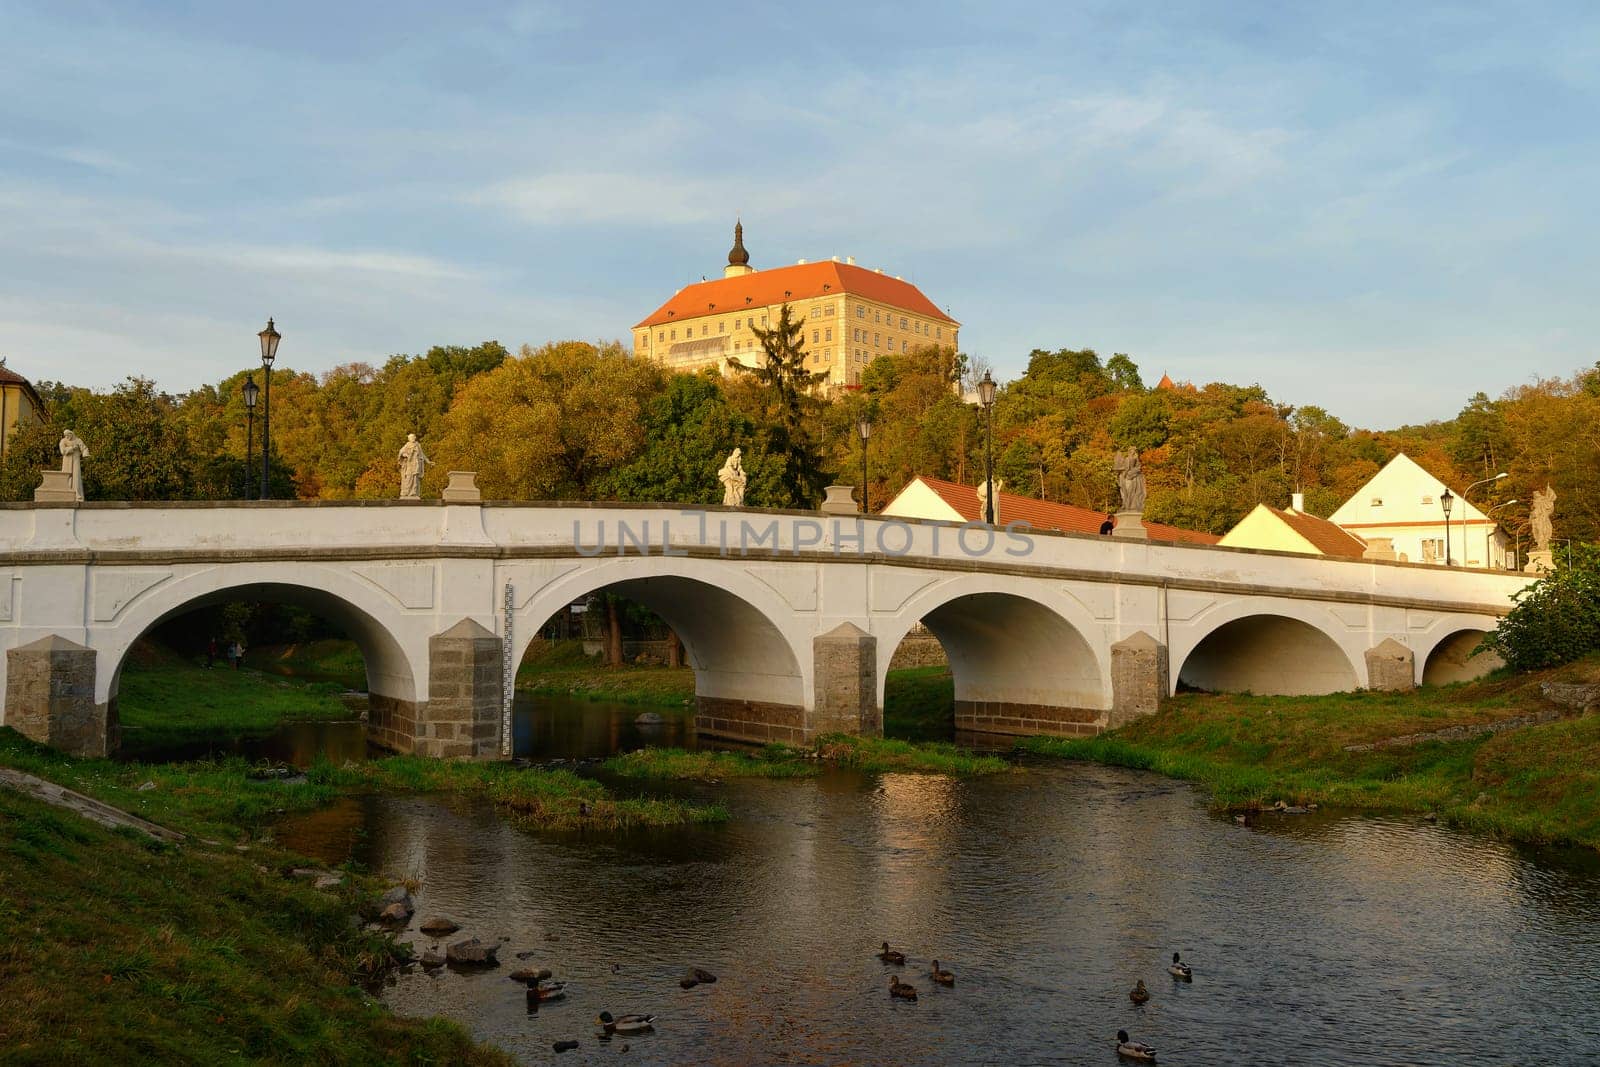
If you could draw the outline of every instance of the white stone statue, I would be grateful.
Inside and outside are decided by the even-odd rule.
[[[1553,524],[1552,519],[1556,498],[1556,492],[1548,485],[1544,490],[1534,490],[1530,511],[1530,524],[1536,551],[1547,552],[1553,536]]]
[[[426,465],[430,462],[415,434],[410,432],[398,455],[398,462],[400,473],[402,499],[420,499],[420,486]]]
[[[989,496],[988,483],[984,482],[975,487],[978,500],[980,520],[988,522],[988,508]],[[1001,504],[1000,496],[1004,480],[996,478],[993,482],[993,503],[995,524],[999,523]]]
[[[83,474],[83,461],[90,457],[89,451],[82,440],[72,430],[66,429],[58,446],[62,460],[61,471],[69,476],[70,482],[78,501],[84,501]]]
[[[735,448],[718,472],[718,478],[724,488],[724,498],[722,503],[726,506],[739,507],[743,505],[747,480],[747,476],[742,466],[742,449]]]
[[[1114,459],[1114,468],[1116,473],[1121,502],[1119,510],[1125,512],[1141,513],[1145,503],[1146,493],[1145,481],[1137,450],[1130,447],[1126,452],[1117,452]]]

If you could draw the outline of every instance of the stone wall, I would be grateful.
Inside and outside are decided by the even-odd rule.
[[[418,709],[414,701],[400,699],[373,692],[369,693],[368,740],[374,744],[401,753],[413,753],[418,726]]]
[[[934,635],[918,627],[906,636],[895,650],[888,667],[892,671],[927,666],[943,666],[948,664],[948,659],[942,646]]]
[[[1099,733],[1104,727],[1104,713],[1097,710],[995,701],[975,701],[957,699],[955,703],[954,729],[960,732],[1018,735],[1089,736]]]
[[[106,706],[95,702],[96,652],[59,636],[55,635],[6,651],[5,725],[32,739],[78,757],[105,757],[116,747],[115,723]]]
[[[798,706],[703,696],[697,696],[695,724],[698,734],[763,744],[775,741],[801,745],[805,740],[805,710]]]

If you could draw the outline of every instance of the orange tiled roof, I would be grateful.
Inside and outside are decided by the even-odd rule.
[[[996,495],[1000,524],[1021,521],[1037,529],[1098,535],[1107,514],[1090,509],[1039,500],[1002,491]],[[982,514],[977,488],[919,475],[920,480],[935,492],[966,521],[981,521]],[[1220,536],[1145,521],[1144,526],[1152,540],[1210,545],[1219,542]]]
[[[942,311],[913,284],[858,266],[829,260],[756,271],[749,274],[700,282],[685,287],[634,328],[653,326],[709,314],[776,305],[831,294],[848,293],[907,310],[922,317],[954,325],[960,324]]]
[[[1273,514],[1325,555],[1352,558],[1362,558],[1366,545],[1365,541],[1329,520],[1299,512],[1284,510],[1264,505]]]
[[[0,384],[18,385],[28,395],[35,407],[42,412],[46,407],[29,380],[0,363]]]
[[[1172,390],[1176,388],[1175,384],[1168,374],[1164,373],[1156,386],[1157,389]]]

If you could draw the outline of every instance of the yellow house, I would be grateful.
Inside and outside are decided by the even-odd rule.
[[[1349,558],[1363,558],[1367,546],[1363,540],[1328,520],[1305,513],[1302,494],[1295,493],[1290,509],[1279,509],[1260,503],[1220,539],[1220,546]]]
[[[0,357],[0,457],[4,457],[16,432],[20,427],[44,419],[44,405],[29,381],[6,367],[4,359]]]
[[[807,262],[759,271],[751,266],[742,239],[742,224],[736,224],[734,241],[722,278],[686,286],[632,329],[635,354],[652,358],[672,370],[692,372],[712,365],[725,372],[731,360],[753,367],[761,347],[752,330],[771,328],[785,302],[803,326],[808,370],[825,373],[829,386],[858,386],[864,367],[880,354],[904,352],[923,346],[957,348],[960,324],[940,309],[914,285],[899,278],[855,265],[854,259]]]

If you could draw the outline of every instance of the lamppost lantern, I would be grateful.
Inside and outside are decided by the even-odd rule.
[[[270,454],[270,393],[271,373],[281,336],[275,327],[273,319],[269,317],[266,328],[258,334],[264,375],[263,414],[263,446],[260,491],[260,499],[269,499]]]
[[[872,430],[872,424],[869,418],[863,416],[858,420],[857,427],[859,433],[862,441],[867,441],[870,437]]]
[[[992,415],[996,392],[996,384],[993,380],[990,371],[986,369],[984,376],[978,384],[980,399],[985,412],[986,430],[986,442],[985,521],[991,526],[995,524],[996,517],[994,495],[992,433]]]
[[[1439,501],[1444,516],[1446,556],[1445,565],[1448,567],[1452,565],[1450,538],[1449,520],[1454,500],[1453,494],[1447,488],[1440,494]]]
[[[281,335],[275,328],[273,319],[269,317],[266,328],[258,334],[260,342],[261,356],[264,366],[270,369],[275,359]]]
[[[996,391],[996,384],[992,378],[990,371],[986,369],[983,379],[979,381],[978,386],[981,402],[985,408],[989,407],[994,403]]]
[[[254,411],[260,390],[250,374],[242,387],[243,398],[247,411],[247,450],[245,466],[245,482],[243,490],[244,496],[248,499],[253,465],[253,421]]]

